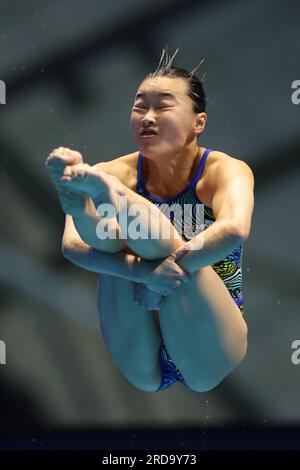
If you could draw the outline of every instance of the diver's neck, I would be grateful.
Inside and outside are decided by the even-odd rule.
[[[167,155],[158,160],[151,159],[146,157],[144,160],[145,162],[145,167],[143,164],[144,180],[152,187],[164,189],[167,191],[175,187],[183,187],[187,185],[194,175],[200,158],[201,148],[196,145],[193,148],[168,156]]]

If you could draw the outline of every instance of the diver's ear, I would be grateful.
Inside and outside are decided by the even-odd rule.
[[[207,114],[204,112],[197,114],[195,120],[195,125],[194,129],[196,134],[198,135],[204,131],[207,119]]]

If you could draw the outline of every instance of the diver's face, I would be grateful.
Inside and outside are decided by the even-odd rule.
[[[187,84],[185,80],[178,77],[174,78],[164,77],[154,77],[145,80],[140,86],[136,94],[131,114],[131,129],[137,146],[140,151],[145,154],[158,154],[171,153],[175,151],[179,151],[196,137],[195,129],[196,115],[193,111],[192,102],[187,93]],[[148,130],[153,130],[157,134],[147,135],[142,135],[141,133]]]

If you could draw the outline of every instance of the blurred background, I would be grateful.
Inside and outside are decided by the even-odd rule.
[[[300,106],[292,101],[292,82],[300,79],[300,4],[295,0],[212,1],[200,0],[86,0],[37,1],[0,0],[0,79],[6,83],[6,104],[0,104],[0,194],[1,208],[0,233],[0,339],[6,343],[6,364],[0,365],[0,448],[119,448],[222,448],[300,445],[294,437],[300,423],[300,367],[291,362],[292,342],[300,337],[299,257]],[[180,48],[174,63],[190,70],[206,57],[196,74],[203,79],[208,101],[206,130],[199,141],[200,145],[222,151],[247,162],[255,174],[255,206],[251,235],[244,245],[243,284],[246,318],[249,328],[249,347],[247,356],[241,365],[215,389],[207,393],[190,392],[179,383],[158,394],[143,392],[130,384],[110,358],[101,336],[96,301],[97,276],[74,266],[61,255],[61,246],[64,218],[55,190],[47,176],[44,164],[48,153],[55,147],[64,146],[79,150],[90,164],[113,159],[136,150],[130,131],[130,113],[135,92],[145,75],[156,68],[162,49],[168,45],[170,53]]]

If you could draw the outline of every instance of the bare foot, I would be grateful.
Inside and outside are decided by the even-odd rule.
[[[96,169],[87,164],[79,164],[72,166],[67,166],[61,179],[66,188],[84,193],[96,202],[105,202],[103,203],[111,202],[118,210],[119,206],[119,199],[118,195],[121,188],[121,183],[116,177],[106,174],[103,170]]]
[[[86,203],[86,195],[80,192],[72,190],[64,185],[61,179],[63,175],[65,168],[73,162],[82,162],[82,156],[77,152],[61,147],[52,151],[49,155],[46,161],[46,169],[50,178],[58,193],[62,209],[68,214],[74,216],[78,216],[84,211]]]
[[[49,155],[46,161],[46,169],[50,178],[55,186],[59,185],[61,182],[61,178],[65,169],[69,165],[73,165],[83,163],[83,157],[79,152],[71,150],[64,147],[60,147],[53,150]]]
[[[134,298],[144,309],[149,310],[160,310],[161,303],[162,299],[162,295],[156,292],[149,290],[145,284],[141,283],[135,283],[134,288]]]

